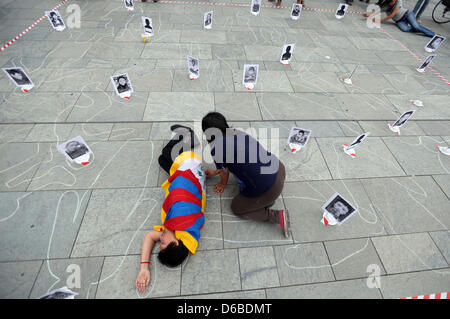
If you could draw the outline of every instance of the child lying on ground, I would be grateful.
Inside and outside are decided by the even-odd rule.
[[[160,165],[170,176],[161,186],[166,192],[165,200],[162,206],[161,215],[162,226],[154,226],[154,230],[149,231],[145,236],[141,252],[141,268],[136,280],[136,286],[140,292],[144,292],[150,281],[150,272],[149,268],[151,253],[156,242],[160,241],[160,251],[157,259],[163,264],[170,267],[175,267],[181,264],[189,254],[195,254],[200,236],[200,230],[204,224],[205,192],[205,175],[201,157],[193,152],[184,150],[193,149],[198,143],[193,131],[189,128],[179,125],[175,125],[170,128],[178,133],[163,149],[158,161]]]

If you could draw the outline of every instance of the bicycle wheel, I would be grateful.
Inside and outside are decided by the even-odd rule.
[[[450,8],[443,4],[442,0],[438,2],[433,10],[432,15],[432,17],[435,22],[440,24],[450,22]]]

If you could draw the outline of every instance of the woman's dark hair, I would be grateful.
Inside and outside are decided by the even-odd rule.
[[[171,267],[176,267],[179,265],[185,260],[189,253],[189,251],[182,241],[178,239],[178,246],[176,242],[172,242],[164,249],[160,250],[158,256],[158,260],[164,265]]]
[[[389,6],[390,2],[392,2],[392,0],[380,0],[375,4],[381,7],[379,8],[382,8],[388,6]]]
[[[229,127],[229,126],[225,118],[221,113],[215,112],[211,112],[202,118],[202,129],[205,134],[208,129],[218,129],[223,135],[224,136],[226,135],[226,131]],[[206,136],[208,143],[210,143],[215,140],[215,136],[213,135],[211,136]]]

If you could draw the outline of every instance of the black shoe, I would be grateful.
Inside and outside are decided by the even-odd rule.
[[[189,127],[177,124],[170,126],[171,131],[175,132],[183,136],[183,139],[186,144],[191,144],[191,148],[192,148],[200,144],[198,139],[195,135],[193,130]],[[189,135],[186,133],[190,133]]]

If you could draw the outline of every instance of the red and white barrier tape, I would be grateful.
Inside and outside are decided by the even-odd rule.
[[[44,14],[42,17],[37,20],[31,25],[23,31],[18,35],[11,40],[0,48],[0,52],[4,51],[7,48],[11,45],[28,32],[44,19],[47,17]],[[65,0],[52,9],[50,10],[55,10],[57,9],[68,1],[69,0]]]
[[[411,297],[405,297],[399,299],[450,299],[450,292],[440,292],[442,293],[430,294],[417,296]]]

